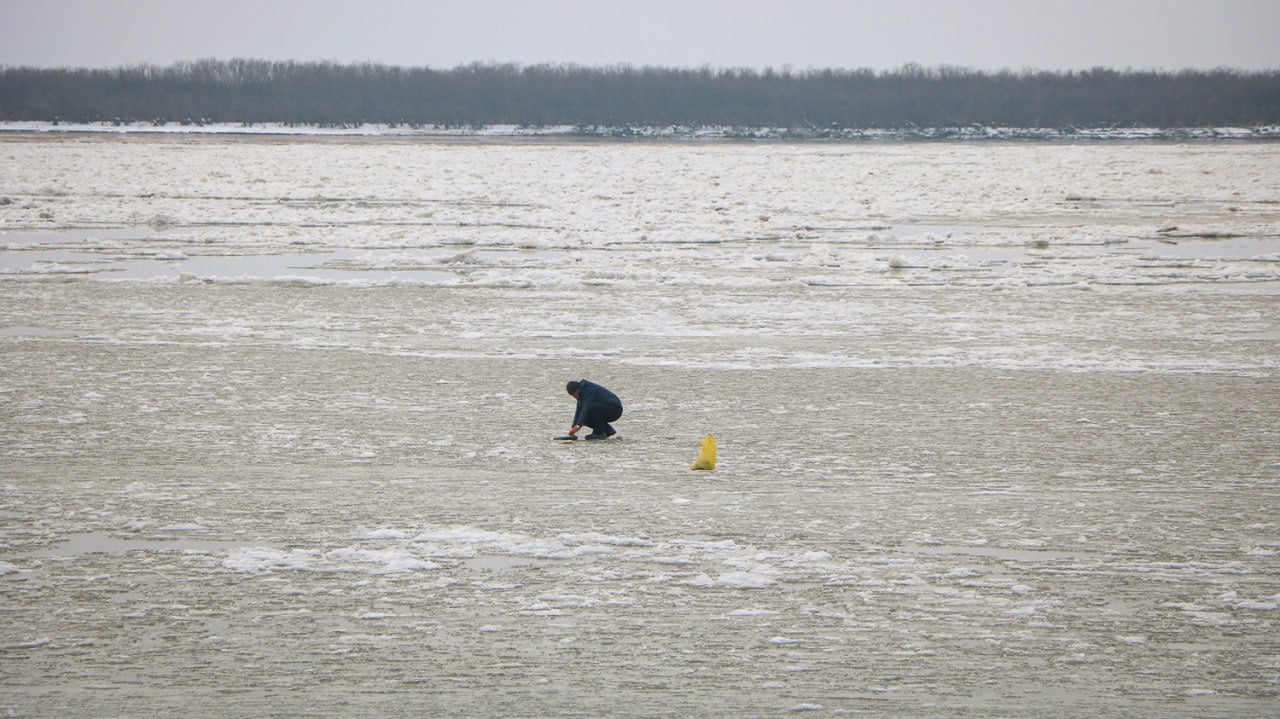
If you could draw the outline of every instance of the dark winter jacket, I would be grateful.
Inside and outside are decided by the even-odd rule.
[[[587,425],[589,416],[593,414],[604,415],[600,417],[606,421],[616,420],[622,413],[622,403],[618,396],[608,389],[600,385],[584,379],[580,380],[575,418],[573,424],[580,426]]]

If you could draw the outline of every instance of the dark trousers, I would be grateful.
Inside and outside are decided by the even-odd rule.
[[[622,414],[622,407],[620,403],[612,402],[594,402],[584,407],[582,425],[589,427],[595,432],[612,435],[616,432],[609,423],[618,420]]]

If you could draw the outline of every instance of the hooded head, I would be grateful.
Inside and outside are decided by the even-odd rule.
[[[579,381],[569,381],[566,386],[567,393],[571,395],[575,395],[579,391],[581,384]]]

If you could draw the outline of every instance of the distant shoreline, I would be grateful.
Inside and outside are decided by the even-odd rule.
[[[654,140],[663,141],[861,142],[1036,141],[1280,141],[1280,125],[1252,127],[1151,128],[1016,128],[979,126],[927,128],[810,129],[712,126],[565,126],[527,127],[512,125],[491,125],[461,128],[371,124],[334,127],[277,123],[222,123],[200,124],[168,123],[111,123],[0,122],[0,136],[18,134],[70,135],[79,134],[146,136],[221,136],[303,138],[465,140],[618,141]]]

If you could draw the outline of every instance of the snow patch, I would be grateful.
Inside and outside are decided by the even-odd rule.
[[[772,586],[778,583],[773,578],[754,572],[728,572],[720,575],[715,583],[721,585],[741,589],[757,589]]]

